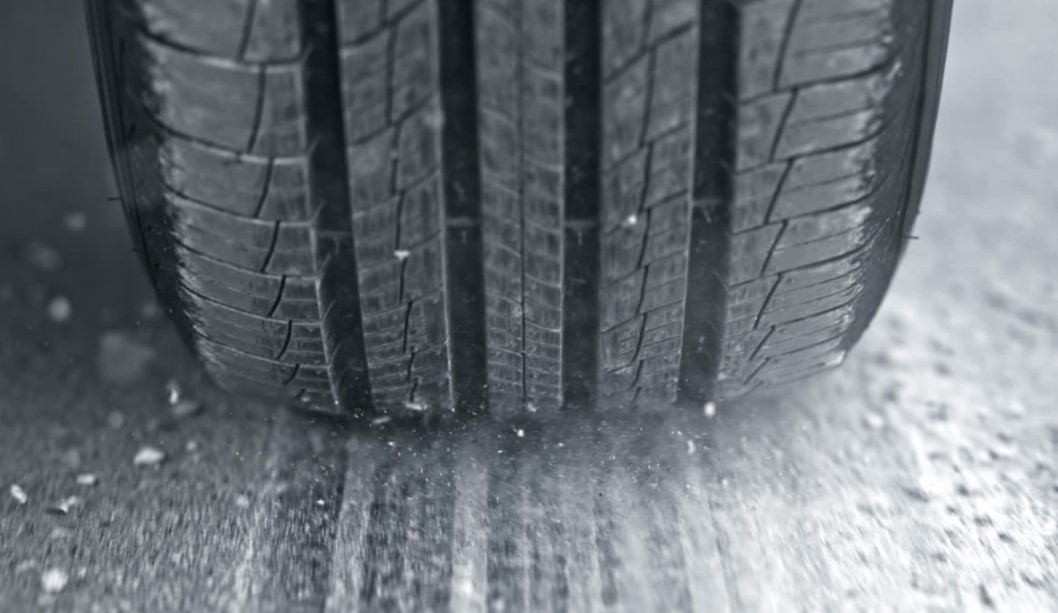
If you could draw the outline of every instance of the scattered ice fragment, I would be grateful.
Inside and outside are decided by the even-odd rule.
[[[78,578],[84,579],[87,573],[87,568],[86,566],[82,566],[78,568],[77,573]]]
[[[68,581],[68,575],[64,570],[57,568],[51,568],[44,571],[41,576],[41,584],[44,591],[48,593],[56,593],[64,589]]]
[[[634,213],[626,217],[624,221],[624,226],[633,226],[637,224],[638,220],[638,216]]]
[[[80,485],[89,486],[93,486],[97,485],[98,481],[98,477],[94,474],[90,473],[78,474],[75,481]]]
[[[57,504],[47,509],[48,512],[53,514],[64,515],[68,514],[73,507],[78,506],[82,503],[82,499],[76,496],[72,496],[62,500]]]
[[[175,380],[171,380],[166,383],[166,391],[169,405],[175,405],[181,401],[182,391],[180,384]]]
[[[192,439],[186,442],[185,449],[189,452],[195,452],[198,448],[198,444],[196,440]]]
[[[235,505],[240,508],[248,508],[250,505],[250,501],[248,497],[244,495],[238,495],[235,500]]]
[[[18,563],[14,570],[15,574],[20,574],[37,567],[37,561],[32,559],[28,559]]]
[[[402,249],[398,249],[393,252],[395,257],[400,261],[405,261],[410,255],[410,251]]]
[[[62,259],[59,253],[51,247],[38,242],[33,242],[27,248],[26,256],[30,263],[40,269],[47,272],[53,272],[59,268],[62,264]]]
[[[528,402],[527,404],[527,408],[528,412],[532,413],[536,413],[538,409],[535,404],[531,403],[533,402]]]
[[[71,213],[65,216],[64,220],[64,224],[67,230],[71,232],[80,232],[85,229],[87,222],[87,216],[82,212],[74,212],[76,213]]]
[[[72,314],[72,306],[68,298],[61,296],[56,296],[47,304],[47,312],[50,319],[55,322],[60,323],[68,321]]]
[[[864,418],[864,422],[870,429],[882,429],[885,425],[885,419],[879,413],[872,411],[868,411]]]
[[[391,447],[395,447],[396,445],[397,444],[393,441],[390,441],[386,444]]]
[[[687,452],[689,455],[693,455],[696,451],[696,446],[693,440],[688,440],[686,441],[687,445]]]
[[[716,415],[717,409],[715,402],[711,401],[707,401],[704,406],[704,414],[707,418],[711,418]]]
[[[317,499],[316,501],[316,505],[319,506],[323,506],[325,505],[325,501],[322,499]]]
[[[419,402],[405,401],[404,404],[405,408],[414,411],[421,412],[425,410],[425,405]]]
[[[383,425],[391,421],[391,416],[380,416],[375,418],[371,420],[371,425]]]
[[[170,411],[173,417],[180,418],[184,418],[196,415],[202,411],[203,405],[201,402],[192,400],[182,400],[173,405]]]
[[[139,379],[145,371],[149,362],[154,359],[155,353],[153,349],[137,341],[127,334],[122,332],[107,332],[100,339],[97,361],[99,372],[102,378],[109,382],[121,385],[127,385]]]
[[[117,411],[113,411],[108,414],[107,421],[108,425],[112,428],[116,429],[121,428],[124,424],[124,418],[122,413]]]
[[[165,459],[165,453],[155,447],[145,446],[138,451],[134,458],[134,465],[157,465]]]
[[[28,496],[22,487],[16,484],[10,486],[9,491],[12,497],[20,504],[26,504],[28,500]]]
[[[519,438],[524,438],[525,434],[525,433],[524,429],[519,428],[515,430],[516,436]]]

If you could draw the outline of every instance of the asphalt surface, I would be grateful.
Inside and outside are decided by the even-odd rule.
[[[843,369],[796,388],[721,409],[715,416],[649,413],[633,418],[573,418],[560,424],[505,425],[485,424],[421,434],[391,427],[350,429],[289,414],[278,407],[231,398],[211,387],[154,305],[114,202],[80,14],[73,0],[0,1],[0,496],[0,611],[597,610],[656,611],[829,610],[1058,610],[1058,273],[1058,179],[1057,5],[1049,0],[961,0],[957,4],[931,177],[914,241],[877,320]],[[176,406],[170,403],[170,381],[180,385]]]

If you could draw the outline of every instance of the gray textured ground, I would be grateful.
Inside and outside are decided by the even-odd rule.
[[[962,0],[958,3],[931,180],[917,235],[879,317],[844,369],[788,393],[724,408],[714,418],[649,416],[630,422],[492,429],[434,435],[430,446],[411,434],[346,432],[286,415],[272,407],[237,402],[210,389],[165,322],[142,308],[149,295],[112,202],[79,14],[70,0],[0,2],[0,172],[5,180],[0,229],[0,611],[48,610],[386,610],[405,608],[622,610],[1058,610],[1058,391],[1053,368],[1058,349],[1058,244],[1051,240],[1058,220],[1058,82],[1051,73],[1058,58],[1058,6],[1047,0]],[[205,409],[197,416],[172,418],[164,387],[173,378]],[[132,460],[144,445],[165,451],[160,466],[136,466]],[[72,315],[60,324],[48,314],[57,296],[69,298]],[[47,510],[72,495],[82,499],[64,514]],[[29,499],[22,505],[8,490],[17,483]],[[99,476],[95,486],[77,484],[83,472]]]

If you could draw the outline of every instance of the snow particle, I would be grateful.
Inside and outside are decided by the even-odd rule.
[[[885,425],[885,420],[881,414],[870,410],[865,416],[864,421],[867,426],[872,429],[882,429]]]
[[[117,411],[112,411],[114,412],[109,413],[107,419],[108,426],[114,429],[120,429],[124,424],[124,419],[123,414]]]
[[[423,403],[417,402],[405,401],[404,404],[405,408],[413,411],[420,412],[424,411],[426,407]]]
[[[50,319],[57,323],[62,323],[68,321],[72,314],[72,306],[68,298],[61,296],[56,296],[47,304],[47,312]]]
[[[398,249],[393,252],[395,257],[400,261],[404,261],[410,256],[410,252],[408,250]]]
[[[134,382],[142,376],[146,369],[149,362],[154,359],[155,353],[153,349],[139,342],[123,332],[107,332],[100,339],[97,361],[100,374],[106,381],[120,385],[126,385]]]
[[[133,459],[134,465],[156,465],[162,462],[165,458],[165,453],[155,447],[145,446],[138,451]]]
[[[90,473],[78,474],[75,481],[80,485],[87,486],[93,486],[97,485],[98,481],[98,477],[94,474]]]
[[[711,418],[715,416],[717,411],[717,407],[715,402],[710,401],[705,403],[703,412],[706,417]]]
[[[47,509],[47,512],[57,515],[67,515],[73,507],[78,506],[82,503],[82,499],[76,496],[72,496],[62,500],[57,504]]]
[[[20,504],[26,504],[28,500],[28,496],[22,487],[16,484],[11,485],[9,491],[11,496]]]
[[[190,400],[183,400],[174,404],[170,411],[173,417],[178,418],[184,418],[193,416],[199,414],[202,410],[203,406],[201,402]]]
[[[515,433],[518,438],[524,438],[525,434],[525,433],[524,429],[519,428],[515,430]]]
[[[165,387],[167,393],[168,403],[171,405],[176,405],[181,401],[182,393],[182,389],[179,383],[174,380],[170,380]]]
[[[28,246],[26,254],[27,258],[31,264],[44,271],[49,272],[55,272],[62,264],[62,259],[58,252],[52,248],[41,243],[35,242]]]
[[[375,418],[371,420],[371,425],[378,426],[386,424],[391,421],[391,417],[383,415]]]
[[[44,591],[48,593],[56,593],[64,589],[69,579],[67,574],[64,570],[57,568],[50,568],[42,573],[41,578],[41,584]]]
[[[626,217],[624,221],[624,226],[633,226],[637,224],[638,220],[638,216],[634,213]]]
[[[86,228],[87,222],[87,216],[82,212],[77,212],[66,215],[64,219],[64,225],[68,231],[76,233],[81,232]]]
[[[244,509],[250,507],[250,501],[248,497],[244,495],[238,495],[235,500],[235,505],[240,508]]]

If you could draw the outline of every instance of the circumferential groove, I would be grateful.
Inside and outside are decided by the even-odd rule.
[[[565,63],[563,79],[565,86],[565,167],[564,220],[562,354],[562,405],[565,410],[591,410],[596,400],[599,321],[600,244],[599,239],[601,117],[600,108],[602,84],[601,55],[601,0],[565,1]]]
[[[473,0],[436,0],[439,25],[441,107],[444,118],[441,134],[444,215],[446,219],[473,219],[476,224],[444,225],[444,255],[446,272],[448,345],[453,409],[465,413],[482,413],[488,410],[486,396],[486,352],[483,255],[481,225],[481,175],[479,165],[477,65]]]
[[[689,261],[697,264],[688,266],[685,317],[679,375],[678,403],[700,406],[715,398],[715,385],[724,333],[727,291],[725,287],[730,246],[730,206],[733,188],[731,176],[726,167],[734,167],[737,87],[737,71],[740,23],[738,10],[729,3],[715,0],[702,0],[699,9],[698,85],[694,136],[693,173],[690,218]]]
[[[339,405],[360,412],[371,411],[372,404],[367,374],[367,360],[363,342],[342,342],[343,338],[363,339],[363,326],[359,293],[344,139],[337,17],[333,0],[305,0],[298,3],[301,34],[305,48],[309,49],[304,68],[304,91],[308,131],[316,138],[309,154],[309,196],[320,207],[312,220],[313,251],[318,274],[317,293],[322,317],[321,332],[333,398]]]

